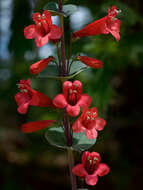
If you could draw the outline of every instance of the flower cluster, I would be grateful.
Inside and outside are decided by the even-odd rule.
[[[63,110],[71,121],[69,125],[72,132],[70,135],[74,133],[83,133],[89,139],[94,139],[98,137],[98,131],[103,130],[107,122],[102,118],[98,116],[98,111],[96,107],[90,107],[92,101],[90,96],[83,93],[82,82],[76,80],[73,82],[69,81],[65,81],[63,84],[62,93],[58,94],[52,99],[45,95],[31,88],[30,79],[26,80],[22,80],[18,83],[18,87],[20,91],[15,95],[15,99],[18,106],[17,111],[21,114],[26,114],[28,110],[29,106],[49,107],[55,111],[58,109]],[[38,13],[34,13],[32,17],[35,24],[30,25],[24,28],[24,32],[25,38],[30,39],[35,38],[36,46],[40,47],[44,45],[50,41],[57,44],[62,43],[63,29],[53,24],[50,12],[46,9],[42,14]],[[108,15],[98,20],[93,22],[77,32],[73,33],[71,41],[75,38],[78,38],[86,36],[92,36],[102,34],[107,34],[111,33],[115,37],[118,42],[120,38],[119,32],[120,30],[120,21],[115,17],[120,11],[114,6],[112,6],[112,9],[108,8]],[[77,165],[73,167],[72,171],[75,175],[85,179],[86,183],[89,185],[95,185],[98,180],[98,176],[103,176],[109,173],[109,167],[105,164],[100,162],[101,159],[99,153],[95,152],[91,153],[87,151],[82,154],[82,163]],[[66,62],[68,68],[66,72],[67,73],[59,72],[59,75],[63,74],[62,77],[66,74],[68,77],[70,70],[69,63],[70,59],[65,60],[63,65],[63,63],[59,57],[59,65],[54,57],[50,56],[42,60],[40,60],[30,66],[30,74],[38,74],[42,71],[48,66],[50,62],[54,62],[58,67],[58,72]],[[23,124],[21,128],[22,132],[27,133],[31,133],[45,128],[52,125],[54,123],[60,121],[52,120],[41,120]],[[74,63],[74,59],[80,61],[87,66],[96,69],[100,69],[103,64],[100,60],[86,56],[78,55],[72,59],[70,64]],[[61,50],[63,47],[61,44]]]

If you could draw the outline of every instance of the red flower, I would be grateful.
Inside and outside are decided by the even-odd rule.
[[[97,107],[92,107],[94,108],[88,109],[86,108],[78,119],[74,122],[72,126],[73,132],[77,133],[84,132],[85,132],[85,134],[88,139],[92,139],[97,137],[98,136],[98,132],[96,131],[100,131],[103,130],[104,126],[106,125],[106,121],[101,118],[98,117],[98,112],[96,108]]]
[[[46,44],[49,40],[53,40],[55,41],[60,39],[62,35],[62,29],[57,26],[53,24],[52,25],[51,15],[49,11],[47,10],[45,10],[42,15],[39,13],[38,12],[34,13],[32,17],[34,22],[35,22],[35,25],[30,25],[24,28],[24,32],[25,38],[30,39],[36,38],[35,39],[36,44],[39,48],[40,47]]]
[[[47,58],[39,61],[35,63],[30,66],[30,73],[33,74],[37,74],[45,69],[46,67],[49,63],[50,62],[54,60],[54,57],[51,56]]]
[[[26,79],[28,80],[20,80],[20,84],[19,82],[18,87],[20,90],[20,92],[15,95],[15,99],[18,106],[18,112],[22,114],[25,114],[27,111],[29,106],[31,105],[33,106],[48,107],[50,106],[51,107],[53,106],[52,101],[51,99],[43,94],[40,93],[32,89],[30,85],[30,79]]]
[[[64,82],[63,87],[63,94],[59,94],[54,98],[53,103],[56,107],[61,108],[66,108],[67,113],[71,116],[75,117],[76,116],[80,113],[80,107],[82,107],[84,108],[89,106],[91,102],[91,98],[87,95],[86,94],[82,94],[82,83],[79,81],[77,80],[73,82],[73,83],[69,81]]]
[[[51,125],[52,125],[53,122],[55,122],[55,120],[41,120],[39,121],[26,123],[22,125],[21,129],[23,133],[31,133],[45,128]]]
[[[85,178],[87,184],[90,185],[96,185],[96,184],[98,180],[98,176],[103,176],[109,173],[110,169],[106,164],[102,163],[100,163],[101,158],[99,153],[95,152],[90,153],[90,152],[87,151],[83,153],[82,158],[82,163],[77,165],[73,167],[72,171],[75,175],[80,177]]]
[[[78,59],[85,64],[90,67],[93,68],[97,69],[102,67],[102,62],[101,61],[96,59],[97,58],[92,58],[85,56],[77,56],[77,60]]]
[[[120,34],[119,36],[120,26],[121,22],[116,18],[115,18],[118,13],[121,12],[115,7],[117,6],[112,6],[112,9],[109,8],[108,11],[108,15],[102,18],[87,25],[87,26],[80,30],[74,33],[73,34],[73,38],[88,36],[92,36],[100,34],[107,34],[111,33],[116,39],[118,42],[120,39]]]

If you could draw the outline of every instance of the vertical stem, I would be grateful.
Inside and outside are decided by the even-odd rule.
[[[59,66],[59,73],[60,77],[62,73],[61,70],[61,59],[59,50],[58,43],[56,43],[57,53]]]
[[[69,118],[66,112],[66,110],[64,110],[64,114],[63,119],[64,128],[65,136],[66,136],[67,146],[70,146],[68,147],[72,146],[72,137],[70,125],[69,120]]]
[[[58,16],[60,17],[60,25],[63,32],[63,34],[61,40],[61,51],[62,65],[63,76],[66,76],[67,72],[66,74],[66,61],[65,50],[65,46],[64,31],[64,23],[63,16],[62,15]],[[62,12],[62,0],[58,0],[59,12]]]
[[[63,34],[61,40],[61,51],[62,67],[62,72],[63,76],[66,76],[67,75],[66,64],[65,47],[64,30],[64,24],[63,17],[64,16],[60,15],[60,25],[63,32]],[[72,137],[70,125],[68,116],[66,112],[66,110],[64,111],[63,122],[65,131],[65,135],[67,140],[67,144],[68,146],[72,146]],[[68,156],[69,166],[71,182],[72,186],[72,190],[77,190],[76,183],[76,177],[72,173],[72,169],[74,165],[74,160],[73,153],[71,149],[68,149]],[[58,0],[59,12],[62,12],[62,0]]]
[[[73,152],[71,149],[66,150],[68,151],[68,159],[69,165],[70,175],[72,187],[72,190],[77,190],[76,179],[75,175],[72,173],[72,169],[74,165],[74,161]]]
[[[69,60],[71,55],[72,43],[72,38],[70,38],[70,42],[68,50],[67,64],[67,72],[69,75]]]

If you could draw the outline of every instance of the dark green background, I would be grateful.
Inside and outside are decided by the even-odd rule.
[[[90,188],[84,184],[86,188],[100,190],[104,189],[117,190],[136,190],[142,188],[143,165],[142,141],[143,123],[142,117],[143,113],[142,107],[143,89],[143,32],[142,1],[138,0],[134,1],[130,0],[119,1],[83,0],[66,1],[87,7],[91,10],[94,19],[98,19],[106,15],[107,7],[115,4],[122,12],[118,18],[122,21],[121,30],[121,40],[117,43],[111,35],[103,35],[87,38],[83,38],[73,44],[72,53],[84,53],[88,55],[102,60],[104,64],[103,68],[97,71],[91,69],[80,74],[77,78],[83,82],[84,92],[89,94],[93,100],[92,104],[98,108],[100,115],[108,121],[104,131],[100,132],[96,145],[90,150],[100,152],[103,161],[111,167],[111,171],[109,175],[99,179],[98,184],[94,187]],[[21,124],[30,120],[51,119],[55,119],[54,112],[46,108],[31,107],[26,115],[21,115],[16,112],[17,106],[14,100],[14,95],[18,92],[16,84],[20,79],[31,77],[29,73],[29,67],[35,60],[28,61],[24,59],[24,55],[27,50],[33,51],[37,51],[33,40],[25,40],[23,33],[24,27],[32,23],[30,14],[31,8],[28,0],[21,1],[19,0],[13,0],[13,9],[11,27],[12,32],[8,46],[11,54],[11,59],[0,59],[0,70],[8,69],[11,74],[7,80],[0,79],[0,190],[50,190],[61,189],[66,190],[70,189],[66,152],[64,150],[51,147],[45,139],[43,131],[27,135],[21,133],[20,128]],[[36,78],[32,76],[32,85],[34,89],[44,93],[52,98],[60,91],[61,85],[59,81],[41,78]],[[46,0],[36,1],[35,11],[42,11],[42,7],[49,1]],[[69,32],[68,18],[65,19],[66,33],[66,37],[68,40]],[[75,153],[76,163],[80,162],[80,155]],[[78,183],[80,187],[80,179]]]

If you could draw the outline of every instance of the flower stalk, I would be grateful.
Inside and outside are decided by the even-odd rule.
[[[72,190],[77,190],[76,180],[76,176],[72,173],[72,169],[74,166],[74,159],[73,152],[70,148],[67,150],[68,154],[68,159],[69,165],[70,175],[72,187]]]
[[[65,50],[65,46],[64,31],[64,24],[63,15],[61,15],[59,16],[60,20],[60,26],[63,32],[61,39],[61,52],[62,66],[62,75],[65,76],[67,75],[66,68],[66,61]],[[59,12],[62,12],[62,0],[58,0]]]
[[[34,121],[23,124],[21,128],[22,132],[27,133],[31,133],[49,127],[55,122],[59,123],[60,128],[63,123],[63,132],[67,141],[62,145],[56,140],[57,136],[49,131],[51,130],[59,133],[59,129],[55,127],[46,132],[51,136],[46,138],[52,145],[65,148],[67,146],[68,161],[72,190],[77,190],[76,176],[78,176],[88,184],[92,186],[96,185],[99,176],[101,177],[109,173],[110,169],[105,163],[100,163],[101,158],[99,152],[88,152],[85,144],[92,146],[95,143],[98,136],[98,131],[102,131],[106,125],[106,121],[98,116],[98,111],[95,106],[90,109],[91,99],[89,95],[83,93],[82,86],[83,86],[82,82],[78,80],[73,81],[67,81],[67,79],[73,77],[80,72],[78,68],[75,73],[69,76],[71,66],[75,61],[79,61],[86,65],[84,67],[90,67],[94,69],[100,69],[103,65],[102,61],[91,57],[79,55],[75,57],[71,56],[72,44],[76,39],[87,36],[93,36],[101,34],[107,34],[111,33],[116,40],[120,41],[120,26],[121,22],[115,17],[120,11],[113,5],[112,8],[108,8],[108,15],[100,19],[89,24],[82,29],[73,33],[70,40],[68,49],[67,58],[66,55],[65,48],[64,23],[64,19],[63,14],[59,14],[60,23],[60,27],[52,23],[52,15],[50,10],[45,10],[41,13],[37,12],[33,13],[32,18],[35,23],[24,28],[24,34],[26,39],[35,39],[36,47],[41,47],[51,41],[56,45],[57,51],[57,59],[52,56],[46,58],[38,61],[30,66],[30,74],[36,75],[43,71],[49,64],[51,62],[56,63],[60,78],[56,76],[54,77],[59,79],[63,84],[62,93],[57,94],[55,98],[51,99],[47,96],[33,89],[30,83],[30,79],[22,80],[18,83],[19,92],[14,96],[18,107],[17,111],[21,114],[26,114],[30,106],[49,107],[55,110],[59,109],[63,109],[62,116],[59,121],[53,120],[46,120]],[[74,160],[73,149],[76,150],[85,151],[82,156],[81,163],[74,166]],[[63,13],[63,8],[62,0],[58,0],[58,9],[59,13]],[[76,139],[76,133],[80,133],[76,143],[72,146],[73,141]],[[89,140],[93,140],[93,142],[89,143]],[[62,135],[61,142],[63,139],[63,133]],[[67,5],[67,7],[71,7],[71,5]],[[73,132],[75,138],[73,140]],[[86,143],[85,138],[81,138],[86,136]]]

